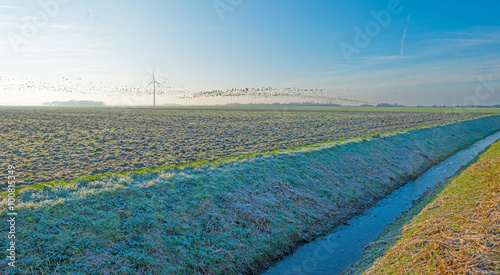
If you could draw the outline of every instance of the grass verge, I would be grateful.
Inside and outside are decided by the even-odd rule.
[[[496,274],[500,274],[500,140],[482,154],[476,161],[457,176],[445,182],[431,192],[408,213],[389,228],[376,240],[367,246],[367,254],[344,274]]]

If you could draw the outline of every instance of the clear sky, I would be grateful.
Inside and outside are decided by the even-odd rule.
[[[34,105],[57,100],[100,100],[109,105],[146,105],[152,102],[152,86],[146,87],[154,71],[157,80],[164,84],[156,103],[207,104],[237,102],[322,101],[326,97],[355,99],[359,104],[385,102],[412,105],[500,104],[500,5],[499,1],[355,0],[348,1],[264,0],[146,0],[142,1],[122,0],[99,1],[95,0],[0,0],[0,105]],[[321,98],[265,97],[221,97],[189,98],[192,92],[219,89],[259,87],[317,89],[326,89]]]

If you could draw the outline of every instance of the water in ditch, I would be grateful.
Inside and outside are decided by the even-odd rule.
[[[374,206],[363,213],[351,219],[343,225],[337,227],[327,235],[300,247],[291,255],[276,264],[263,274],[267,275],[276,274],[339,274],[359,259],[363,251],[363,246],[376,238],[384,229],[388,225],[392,223],[405,212],[409,210],[424,193],[445,179],[452,176],[472,160],[488,146],[500,139],[500,131],[477,142],[466,149],[460,151],[427,171],[415,180],[408,183],[381,200]]]

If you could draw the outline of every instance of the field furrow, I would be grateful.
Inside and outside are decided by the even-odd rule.
[[[69,180],[79,177],[110,172],[119,172],[206,160],[224,159],[233,156],[301,146],[316,143],[388,132],[409,128],[472,118],[484,115],[476,113],[414,112],[367,112],[345,111],[311,111],[255,110],[251,111],[206,109],[202,110],[190,109],[146,108],[0,108],[0,154],[5,161],[5,165],[15,165],[18,169],[19,185],[29,185],[57,180]]]

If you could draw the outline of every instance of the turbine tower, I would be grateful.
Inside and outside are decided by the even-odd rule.
[[[155,103],[156,90],[155,87],[156,89],[156,84],[160,84],[160,85],[162,84],[156,81],[154,76],[154,72],[152,73],[153,77],[153,81],[146,86],[146,88],[150,86],[152,83],[153,85],[154,91],[153,104],[154,108],[156,106]]]

